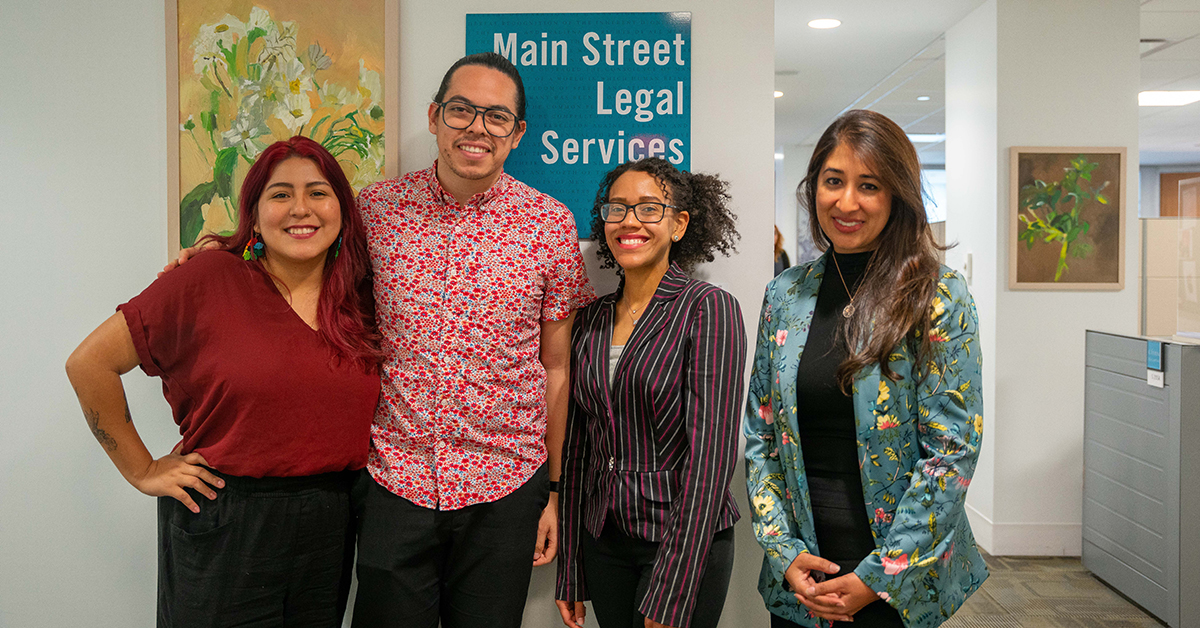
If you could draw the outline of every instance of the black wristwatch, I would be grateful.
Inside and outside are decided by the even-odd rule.
[[[559,492],[559,481],[548,481],[549,487],[549,492]]]

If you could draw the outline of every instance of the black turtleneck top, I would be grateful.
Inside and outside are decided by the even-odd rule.
[[[839,329],[844,323],[843,310],[866,274],[872,252],[838,255],[830,250],[818,294],[815,311],[797,373],[797,395],[798,435],[809,485],[820,555],[841,565],[844,573],[854,568],[874,547],[863,496],[859,467],[853,399],[839,389],[836,376],[838,368],[848,355],[844,337],[839,336]]]
[[[867,273],[872,252],[840,255],[830,251],[816,301],[815,311],[798,369],[797,396],[798,433],[808,484],[818,547],[816,554],[839,565],[838,576],[850,573],[876,548],[862,487],[858,456],[856,426],[852,397],[842,393],[837,384],[836,371],[848,355],[844,338],[838,336],[839,329],[844,323],[843,310]],[[883,600],[875,600],[856,613],[854,626],[869,628],[905,628],[899,614]],[[852,625],[834,621],[833,627]]]
[[[844,338],[838,336],[840,326],[844,323],[843,309],[851,300],[845,287],[855,290],[865,275],[872,252],[838,255],[830,251],[816,301],[816,308],[799,366],[797,386],[799,433],[807,473],[831,472],[836,473],[858,472],[854,411],[851,397],[842,393],[836,381],[837,369],[848,356]]]

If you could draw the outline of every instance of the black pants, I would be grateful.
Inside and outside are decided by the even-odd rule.
[[[884,600],[880,599],[869,604],[853,615],[854,622],[832,622],[832,626],[836,627],[859,628],[904,628],[904,625],[897,611],[889,605]],[[770,615],[770,628],[804,628],[801,625],[773,614]]]
[[[529,586],[538,522],[549,496],[548,471],[544,464],[523,487],[498,500],[447,511],[423,508],[391,493],[367,476],[358,548],[358,584],[352,624],[357,628],[435,628],[440,620],[443,628],[518,627],[521,622]]]
[[[211,501],[188,489],[201,511],[195,515],[173,497],[158,497],[159,582],[158,587],[158,628],[273,627],[301,627],[326,628],[339,625],[345,609],[353,560],[353,518],[349,495],[357,471],[296,478],[246,478],[223,475],[227,486],[217,490],[217,500]]]
[[[859,472],[843,473],[826,472],[820,473],[809,471],[808,476],[811,503],[817,540],[822,557],[839,565],[839,575],[852,573],[861,561],[876,548],[864,504]],[[903,623],[898,612],[885,601],[877,599],[854,614],[854,623],[834,622],[834,626],[852,626],[856,628],[903,628]],[[772,615],[772,628],[789,628],[796,625]]]
[[[630,537],[620,532],[615,523],[608,520],[598,540],[585,530],[580,535],[585,578],[597,621],[601,628],[644,628],[644,616],[636,609],[648,589],[660,543]],[[692,615],[691,628],[708,628],[716,626],[721,616],[733,567],[734,551],[733,527],[714,534],[697,594],[697,602]]]

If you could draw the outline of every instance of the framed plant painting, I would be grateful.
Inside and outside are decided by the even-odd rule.
[[[1010,149],[1010,207],[1009,289],[1064,290],[1121,290],[1124,285],[1125,218],[1126,204],[1126,148],[1014,147]]]
[[[259,153],[274,142],[300,134],[318,141],[336,157],[356,191],[397,171],[398,87],[391,77],[398,74],[398,0],[166,0],[168,88],[169,256],[208,233],[229,234],[236,228],[239,190],[244,176]]]

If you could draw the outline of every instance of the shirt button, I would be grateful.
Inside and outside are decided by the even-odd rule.
[[[615,458],[614,457],[610,457],[608,461],[608,470],[611,471],[613,470],[615,462]]]

